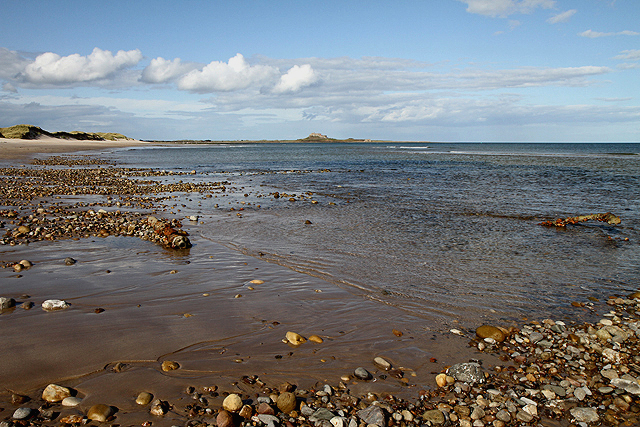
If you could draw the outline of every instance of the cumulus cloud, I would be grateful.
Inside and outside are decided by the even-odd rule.
[[[5,79],[13,79],[31,62],[16,52],[0,46],[0,78]]]
[[[529,14],[538,8],[549,9],[555,7],[556,0],[458,0],[468,5],[466,12],[493,17],[506,17],[515,14]]]
[[[193,70],[178,80],[178,89],[199,93],[224,92],[245,89],[251,86],[260,86],[276,80],[279,73],[276,67],[261,65],[250,65],[242,55],[239,53],[226,63],[218,61],[214,61],[207,65],[201,70]]]
[[[169,60],[159,57],[158,58],[152,59],[150,63],[142,72],[140,80],[146,83],[167,83],[193,70],[196,66],[192,64],[183,63],[180,58],[176,58],[173,60]]]
[[[318,78],[310,64],[305,64],[301,66],[295,65],[285,74],[281,76],[279,81],[274,88],[272,92],[277,93],[298,92],[303,88],[317,82]]]
[[[551,24],[555,24],[565,22],[566,22],[578,11],[575,9],[571,9],[553,16],[548,19],[547,18],[547,22]]]
[[[50,52],[44,53],[36,57],[35,61],[27,65],[21,74],[22,80],[30,83],[60,85],[96,81],[108,78],[118,71],[134,66],[142,59],[142,53],[138,49],[127,51],[120,50],[114,55],[109,50],[102,50],[96,47],[89,56],[83,56],[76,54],[62,57],[57,54]]]
[[[618,32],[599,32],[593,31],[590,29],[585,31],[577,34],[582,37],[594,38],[623,35],[634,36],[640,35],[640,33],[632,31],[627,30]]]

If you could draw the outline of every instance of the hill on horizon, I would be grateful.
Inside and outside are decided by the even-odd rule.
[[[50,132],[33,125],[22,124],[9,127],[0,128],[0,137],[12,139],[19,139],[32,140],[37,139],[42,136],[71,140],[109,141],[120,140],[132,140],[130,138],[118,133],[98,132],[85,132],[81,131],[63,132]]]

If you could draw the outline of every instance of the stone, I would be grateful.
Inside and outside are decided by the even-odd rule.
[[[456,380],[472,384],[484,382],[485,378],[484,372],[479,364],[474,362],[467,363],[462,363],[456,364],[450,367],[447,371],[448,374],[456,379]]]
[[[366,369],[362,367],[359,367],[355,369],[354,374],[356,378],[363,380],[369,380],[373,377],[372,376]]]
[[[630,380],[617,378],[611,380],[611,383],[614,387],[624,389],[626,392],[638,395],[640,394],[640,385],[638,382]]]
[[[4,310],[15,306],[15,301],[13,298],[1,297],[0,298],[0,310]]]
[[[68,388],[53,384],[49,384],[43,391],[42,397],[45,401],[53,403],[62,401],[64,399],[71,396],[71,392]]]
[[[535,331],[529,334],[529,338],[530,342],[535,344],[536,343],[542,340],[545,337],[540,333]]]
[[[170,407],[168,403],[168,402],[160,400],[161,399],[156,399],[151,403],[150,414],[156,416],[163,416],[168,412]]]
[[[253,413],[253,409],[250,405],[246,405],[246,404],[240,409],[239,414],[239,416],[245,419],[249,419],[252,417]]]
[[[30,261],[25,259],[19,262],[19,264],[23,266],[23,268],[25,268],[27,269],[32,267],[33,265],[34,264]]]
[[[511,417],[510,412],[505,409],[500,409],[496,414],[496,418],[501,421],[507,423],[511,421]]]
[[[243,406],[242,398],[238,395],[233,393],[227,396],[223,401],[222,405],[224,410],[231,412],[238,412]]]
[[[309,421],[314,422],[315,424],[315,422],[323,420],[328,421],[332,419],[335,415],[335,414],[325,408],[320,408],[315,411],[309,416]],[[305,408],[307,407],[306,405]]]
[[[436,376],[435,380],[438,387],[445,387],[447,384],[447,375],[443,373],[441,373]]]
[[[323,339],[317,335],[314,334],[314,335],[309,336],[308,340],[317,344],[319,344],[323,343]]]
[[[72,265],[76,264],[77,261],[74,258],[68,257],[64,259],[65,266],[66,265]]]
[[[136,399],[136,403],[139,405],[143,406],[147,405],[153,400],[153,396],[151,393],[145,392],[140,392]]]
[[[484,410],[481,407],[477,406],[473,409],[473,410],[470,415],[470,418],[473,420],[477,420],[482,418],[486,415]]]
[[[331,419],[330,422],[333,426],[334,427],[346,427],[347,425],[346,420],[344,417],[336,416]]]
[[[384,370],[390,370],[392,366],[390,362],[381,357],[375,357],[373,361],[374,365]]]
[[[589,423],[598,422],[600,419],[597,412],[596,408],[586,407],[576,407],[571,409],[570,408],[570,413],[577,422],[582,422]]]
[[[66,397],[61,401],[62,406],[70,407],[74,407],[79,405],[82,401],[82,399],[77,397]]]
[[[62,300],[52,299],[43,302],[42,305],[43,310],[48,311],[54,311],[63,310],[69,307],[69,304]]]
[[[86,420],[84,418],[82,415],[74,414],[73,415],[69,415],[60,419],[60,423],[63,424],[84,424]]]
[[[96,404],[89,409],[87,413],[87,418],[99,422],[105,422],[112,417],[115,412],[112,407],[104,404]]]
[[[426,421],[430,422],[432,424],[437,425],[444,424],[445,420],[445,417],[441,410],[436,409],[432,409],[434,410],[427,410],[422,416],[422,418]]]
[[[357,412],[358,417],[368,425],[374,425],[380,427],[386,427],[385,415],[382,409],[378,406],[374,405],[370,405],[370,406]]]
[[[523,410],[519,410],[516,414],[516,418],[518,421],[527,422],[531,422],[534,418],[530,413],[526,412]]]
[[[306,339],[299,334],[291,331],[288,331],[285,336],[287,341],[293,345],[296,346],[300,345],[305,342],[306,342]]]
[[[32,409],[30,408],[24,407],[20,407],[15,410],[12,416],[14,420],[24,420],[28,418],[32,415]]]
[[[276,404],[280,411],[287,414],[295,410],[297,405],[297,402],[295,394],[288,392],[284,392],[279,395]]]
[[[265,402],[261,402],[258,406],[256,410],[257,413],[260,414],[275,415],[275,411],[271,405]]]
[[[163,361],[161,366],[162,370],[166,372],[175,370],[179,369],[180,365],[176,362],[174,361],[170,361],[166,360],[168,361]]]
[[[273,415],[269,414],[259,414],[257,417],[260,422],[267,425],[267,427],[274,427],[279,424],[279,418]]]
[[[506,338],[506,334],[500,329],[496,327],[488,325],[482,325],[476,329],[476,335],[482,339],[489,338],[493,339],[497,342],[503,342]]]
[[[222,410],[217,414],[216,419],[216,423],[217,427],[232,427],[235,425],[233,415],[227,411],[226,410]]]

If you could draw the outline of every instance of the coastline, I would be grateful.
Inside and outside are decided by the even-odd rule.
[[[312,277],[235,252],[199,237],[200,221],[191,222],[180,216],[194,246],[186,251],[173,251],[133,236],[88,229],[84,236],[69,235],[62,238],[0,247],[3,263],[3,296],[16,299],[17,306],[1,314],[9,345],[2,352],[5,392],[0,394],[0,417],[7,420],[17,408],[27,406],[42,413],[39,395],[49,382],[71,387],[84,399],[77,409],[55,407],[63,415],[82,414],[96,403],[116,406],[115,422],[137,424],[152,418],[154,425],[175,425],[176,420],[197,419],[209,424],[219,409],[225,392],[264,396],[284,382],[296,384],[302,393],[297,397],[317,407],[315,392],[309,397],[309,390],[324,390],[328,384],[337,396],[341,381],[359,399],[373,392],[382,403],[390,395],[398,399],[418,399],[422,404],[406,409],[434,425],[439,422],[425,419],[426,412],[438,411],[459,426],[468,418],[489,425],[509,425],[492,414],[487,403],[484,416],[474,419],[465,410],[441,405],[454,397],[464,403],[473,387],[466,388],[460,379],[438,388],[435,377],[455,363],[480,360],[490,382],[502,398],[508,387],[498,387],[500,374],[504,372],[514,385],[541,390],[546,378],[560,384],[543,364],[534,358],[545,353],[518,324],[516,329],[506,330],[509,340],[501,345],[477,338],[473,331],[435,331],[417,319],[379,303],[367,301]],[[4,218],[10,231],[33,216],[46,223],[46,217],[66,217],[72,212],[92,210],[106,222],[120,211],[140,216],[163,215],[161,202],[152,206],[116,205],[116,200],[88,202],[67,195],[61,200],[17,200],[20,220]],[[213,412],[190,417],[177,409],[161,418],[149,416],[149,409],[133,403],[137,393],[145,390],[181,409],[191,402],[184,392],[190,387],[202,391],[213,386],[221,392],[209,392],[207,407]],[[581,336],[567,328],[584,327],[539,319],[546,336],[557,336],[558,351],[566,352],[567,342],[579,337],[575,348],[586,345]],[[535,395],[517,392],[540,405],[533,416],[532,403],[520,404],[509,420],[523,422],[554,418],[542,409],[549,400],[541,391]],[[281,342],[287,331],[322,337],[322,343],[306,342],[298,347]],[[40,310],[40,302],[58,297],[71,303],[70,309],[51,313]],[[622,360],[600,359],[596,370],[626,367]],[[375,357],[382,357],[401,372],[392,373],[371,363]],[[79,151],[112,147],[83,141],[70,149]],[[374,380],[358,380],[352,373],[360,365],[371,372]],[[28,258],[34,266],[15,273],[9,264]],[[585,387],[575,374],[567,375],[565,389]],[[18,147],[22,157],[43,153],[33,146]],[[487,387],[475,384],[473,394],[493,399]],[[624,299],[602,308],[634,306],[634,301]],[[164,371],[163,361],[176,361],[179,369]],[[13,403],[14,395],[29,396],[31,403]],[[580,405],[583,400],[569,398],[568,411]],[[627,395],[637,407],[635,392],[615,393],[618,397]],[[608,387],[608,382],[597,380],[589,389]],[[531,354],[504,348],[523,345]],[[69,256],[79,262],[68,267],[62,261]],[[267,386],[256,386],[255,374]],[[24,311],[28,302],[35,302],[35,307]],[[473,401],[457,406],[473,408]],[[125,284],[114,292],[113,283]],[[67,153],[62,143],[54,148]],[[414,422],[404,417],[397,424]],[[394,410],[384,409],[391,418]]]
[[[27,159],[39,154],[68,153],[83,151],[92,151],[132,146],[149,145],[147,142],[135,140],[101,141],[66,140],[58,138],[44,137],[34,140],[5,138],[0,138],[0,161],[9,160]]]

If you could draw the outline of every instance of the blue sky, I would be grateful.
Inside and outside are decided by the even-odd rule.
[[[60,1],[0,0],[0,127],[29,122],[48,130],[116,131],[138,139],[297,139],[316,131],[333,137],[426,141],[640,141],[640,2],[636,0],[573,0],[277,1]]]

